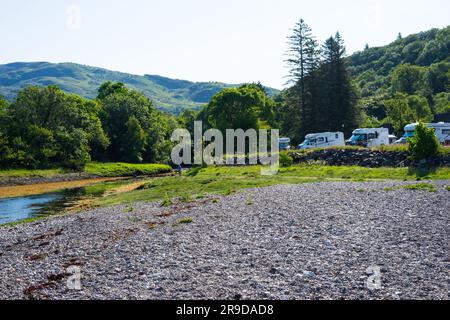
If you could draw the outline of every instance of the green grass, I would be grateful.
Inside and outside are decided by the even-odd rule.
[[[89,175],[94,175],[100,177],[117,177],[138,176],[153,175],[167,173],[171,171],[171,167],[167,165],[155,164],[138,164],[116,163],[96,163],[92,162],[87,164],[83,172]],[[18,178],[35,177],[50,178],[61,174],[73,172],[60,168],[55,169],[39,170],[16,169],[18,170],[0,170],[0,178]]]
[[[430,184],[424,183],[420,183],[418,184],[403,186],[404,189],[409,190],[420,190],[432,192],[436,192],[437,190],[435,186]]]
[[[446,186],[445,189],[446,191],[450,191],[450,186]]]
[[[190,195],[194,199],[201,195],[209,194],[222,195],[230,195],[241,189],[260,187],[282,184],[296,184],[313,182],[336,181],[380,181],[389,180],[412,181],[418,180],[416,174],[407,168],[373,168],[353,167],[315,166],[300,165],[280,169],[280,173],[275,176],[264,176],[260,175],[261,166],[243,167],[219,167],[197,168],[184,172],[182,176],[171,176],[159,178],[153,178],[147,181],[141,189],[121,194],[114,195],[100,199],[100,204],[105,206],[123,203],[130,203],[140,201],[152,202],[164,200],[164,204],[170,205],[173,199]],[[427,174],[426,179],[435,180],[441,180],[450,179],[450,168],[441,168]]]
[[[61,174],[67,173],[67,171],[61,168],[57,168],[59,169],[36,170],[18,169],[14,169],[0,170],[0,178],[16,178],[37,177],[52,177]]]
[[[132,176],[136,176],[153,175],[167,173],[171,171],[171,167],[167,165],[155,164],[138,164],[116,163],[90,163],[86,165],[86,166],[84,171],[89,174],[104,177]]]
[[[417,191],[422,191],[437,192],[437,188],[434,185],[426,183],[420,183],[416,184],[403,186],[391,187],[383,189],[386,191],[392,191],[401,189]]]
[[[187,217],[189,218],[184,218],[177,221],[177,224],[188,224],[193,223],[193,218]]]

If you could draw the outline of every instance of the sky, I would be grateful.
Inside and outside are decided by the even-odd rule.
[[[399,32],[404,36],[433,28],[441,28],[450,24],[450,0],[375,0],[371,1],[339,0],[277,0],[90,0],[0,0],[0,64],[21,61],[73,62],[135,74],[156,74],[173,78],[195,81],[217,81],[229,83],[239,83],[260,81],[265,85],[281,89],[286,81],[287,68],[285,63],[288,37],[296,22],[302,18],[309,24],[318,41],[322,42],[337,31],[341,33],[346,43],[348,54],[363,49],[366,43],[373,47],[387,44],[395,40]]]

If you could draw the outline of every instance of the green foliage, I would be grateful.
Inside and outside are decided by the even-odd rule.
[[[391,99],[390,99],[385,102],[386,106],[387,117],[386,121],[392,124],[397,132],[403,132],[404,127],[408,124],[418,122],[416,121],[430,122],[433,118],[432,112],[427,100],[420,96],[415,95],[409,96],[403,93],[398,93]]]
[[[123,83],[119,82],[115,83],[111,81],[107,81],[102,84],[98,90],[98,94],[97,99],[102,100],[106,99],[109,96],[115,93],[121,94],[120,93],[126,94],[128,91]]]
[[[411,157],[415,160],[420,160],[429,158],[437,155],[439,152],[440,145],[435,133],[434,129],[427,128],[426,124],[420,123],[416,126],[416,131],[414,137],[409,139],[409,150]]]
[[[435,113],[440,114],[449,113],[450,111],[450,93],[448,92],[443,92],[434,96],[433,99],[435,103]]]
[[[109,142],[104,132],[98,115],[99,107],[95,102],[86,100],[74,95],[66,94],[55,86],[43,87],[28,87],[20,91],[13,103],[6,110],[7,122],[0,123],[0,136],[6,143],[8,150],[3,149],[0,163],[9,166],[16,166],[30,168],[45,167],[59,165],[71,168],[80,168],[91,159],[90,153],[107,147]]]
[[[193,221],[193,218],[187,217],[188,218],[183,218],[177,221],[177,224],[189,224],[193,223],[194,219]]]
[[[367,115],[372,116],[381,122],[393,124],[398,134],[402,133],[403,129],[399,123],[403,122],[398,118],[386,117],[386,112],[392,108],[393,100],[403,100],[402,96],[397,95],[401,93],[410,96],[420,97],[419,105],[424,106],[423,101],[426,99],[431,110],[431,117],[428,112],[428,108],[425,107],[426,118],[431,120],[422,119],[422,121],[450,121],[448,113],[450,111],[447,94],[449,89],[450,69],[449,53],[448,49],[450,45],[450,26],[440,30],[436,29],[402,38],[384,47],[367,48],[363,51],[354,54],[348,58],[350,72],[355,77],[355,81],[359,88],[363,99],[361,104],[365,106]],[[405,103],[398,101],[396,108]],[[406,118],[411,118],[411,113],[407,112]],[[418,121],[420,116],[416,118],[410,122]]]
[[[161,207],[168,207],[173,205],[174,203],[170,197],[169,196],[167,192],[162,202],[161,203]]]
[[[126,138],[127,142],[124,147],[123,152],[125,156],[129,162],[143,162],[143,155],[142,155],[145,150],[147,143],[147,136],[141,126],[138,120],[132,115],[126,124],[127,129]]]
[[[412,95],[423,89],[425,85],[425,79],[426,69],[422,67],[418,66],[414,66],[409,64],[402,64],[395,69],[392,74],[392,90],[394,93],[397,92],[405,93],[409,95]]]
[[[120,84],[107,83],[99,89],[100,103],[102,107],[101,115],[103,126],[111,140],[111,144],[106,153],[106,158],[114,161],[147,162],[168,162],[171,147],[170,138],[171,133],[176,126],[176,121],[168,116],[164,115],[155,109],[151,101],[143,94],[134,90],[129,90],[125,88]]]
[[[288,154],[284,152],[283,152],[278,156],[280,157],[279,162],[280,160],[280,166],[284,168],[289,167],[293,165],[293,158]]]
[[[171,172],[171,167],[167,165],[159,164],[140,164],[118,163],[88,163],[85,167],[85,172],[89,174],[98,176],[103,177],[116,177],[121,176],[125,177],[134,176],[141,176],[161,174],[167,173]]]
[[[381,121],[376,118],[377,117],[371,116],[366,116],[363,123],[362,122],[361,127],[366,128],[378,128],[382,127],[382,125]]]
[[[198,117],[205,120],[210,127],[218,129],[225,134],[226,129],[242,129],[244,130],[253,129],[257,130],[267,124],[270,126],[274,124],[274,101],[268,97],[264,90],[260,85],[254,84],[250,84],[235,88],[224,89],[214,96],[208,106]]]
[[[437,188],[434,185],[426,183],[418,183],[420,184],[408,185],[403,187],[404,189],[409,190],[420,190],[432,192],[437,192]]]

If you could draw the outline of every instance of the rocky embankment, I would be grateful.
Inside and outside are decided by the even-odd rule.
[[[433,182],[437,192],[422,190],[405,190],[403,182],[351,183],[340,182],[276,186],[245,191],[229,197],[199,200],[195,203],[179,204],[169,207],[146,203],[97,209],[89,212],[44,220],[29,224],[0,228],[0,299],[368,299],[450,299],[450,192],[444,188],[450,181]]]
[[[408,152],[392,151],[383,151],[364,149],[334,149],[329,149],[301,152],[292,152],[290,155],[296,164],[302,163],[315,162],[317,161],[326,163],[328,165],[335,165],[339,166],[344,165],[352,165],[366,167],[397,167],[420,166],[450,166],[450,154],[446,155],[437,156],[419,163],[410,161],[408,157]]]

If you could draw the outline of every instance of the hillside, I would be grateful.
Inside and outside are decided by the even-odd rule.
[[[224,88],[238,85],[233,85],[215,82],[201,82],[197,83],[184,80],[177,80],[155,75],[148,75],[142,76],[112,71],[105,69],[70,63],[55,64],[46,62],[39,62],[27,63],[19,62],[4,65],[0,65],[0,95],[12,100],[21,88],[32,85],[46,86],[52,84],[57,85],[64,91],[77,94],[86,98],[93,98],[97,96],[97,90],[102,83],[108,80],[125,83],[128,87],[138,89],[151,99],[159,109],[176,114],[185,109],[197,109],[202,105],[208,103],[212,96]],[[268,93],[273,94],[278,91],[268,88]]]
[[[390,89],[392,72],[401,64],[409,64],[424,67],[428,67],[434,64],[442,63],[440,64],[450,63],[450,26],[442,29],[434,29],[416,34],[411,35],[404,38],[400,36],[396,41],[386,46],[370,48],[368,47],[363,51],[357,52],[349,57],[348,60],[350,67],[350,71],[361,89],[362,97],[365,98],[377,95],[382,95]]]

